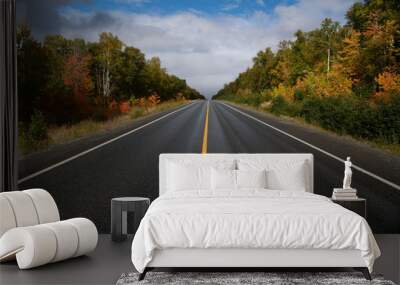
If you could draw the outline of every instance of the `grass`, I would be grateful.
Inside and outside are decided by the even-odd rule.
[[[358,143],[366,144],[370,146],[387,152],[396,155],[400,155],[400,144],[389,144],[382,141],[376,140],[373,141],[355,137],[348,135],[341,135],[336,133],[332,131],[327,130],[316,124],[311,124],[305,121],[304,118],[296,116],[297,117],[291,117],[284,115],[277,115],[270,112],[264,108],[258,107],[252,105],[222,100],[228,103],[241,107],[248,110],[255,111],[275,117],[298,124],[305,126],[309,128],[314,128],[326,133],[348,139]]]
[[[101,133],[105,133],[109,131],[126,125],[140,118],[153,114],[161,112],[189,103],[190,101],[179,100],[181,101],[172,100],[170,101],[166,101],[159,104],[146,110],[141,107],[133,107],[129,113],[123,114],[106,121],[95,121],[90,119],[81,121],[81,122],[71,125],[53,126],[49,127],[47,131],[47,140],[33,141],[32,139],[24,137],[21,133],[19,136],[19,149],[22,155],[27,155],[38,151],[45,150],[53,146],[62,144],[86,137]]]

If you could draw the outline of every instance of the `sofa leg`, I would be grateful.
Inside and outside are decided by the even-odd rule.
[[[142,281],[145,277],[148,270],[146,267],[143,272],[139,274],[138,281]]]
[[[358,267],[353,269],[356,269],[354,270],[360,271],[362,272],[366,280],[372,280],[371,276],[367,267]]]

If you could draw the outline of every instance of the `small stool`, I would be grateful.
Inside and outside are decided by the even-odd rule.
[[[120,197],[118,198],[113,198],[111,201],[111,236],[113,241],[124,241],[127,237],[127,212],[134,212],[134,232],[136,232],[141,220],[146,212],[150,204],[150,199],[142,197]]]

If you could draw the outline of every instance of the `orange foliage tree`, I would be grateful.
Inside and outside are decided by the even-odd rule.
[[[149,107],[153,107],[160,103],[160,97],[157,93],[153,93],[153,94],[149,96],[147,100],[148,102]]]
[[[131,108],[130,107],[130,102],[128,101],[123,101],[119,103],[119,109],[120,113],[127,113],[129,112]]]
[[[352,81],[345,75],[340,71],[339,66],[334,65],[331,72],[328,74],[315,74],[311,73],[307,75],[304,79],[300,80],[296,83],[295,89],[302,91],[302,93],[306,95],[310,95],[319,97],[342,96],[351,96],[352,92]]]
[[[88,97],[93,88],[93,83],[90,75],[89,66],[90,56],[86,55],[83,56],[79,55],[73,54],[67,58],[64,65],[63,80],[65,85],[70,88],[74,99],[75,104],[76,104],[80,114],[88,114],[90,110],[89,98]]]
[[[348,36],[343,41],[343,50],[339,52],[339,59],[340,66],[344,74],[348,75],[353,81],[353,83],[357,81],[361,72],[359,68],[360,56],[361,52],[360,45],[360,39],[361,33],[354,30],[352,30]]]
[[[378,75],[376,79],[376,81],[379,87],[379,91],[375,92],[373,99],[375,101],[382,101],[385,103],[389,103],[393,100],[393,96],[400,96],[400,75],[394,72],[390,71],[384,71],[384,72]]]

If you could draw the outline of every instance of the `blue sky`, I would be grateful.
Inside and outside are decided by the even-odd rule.
[[[60,33],[69,38],[79,37],[91,41],[97,41],[99,33],[106,31],[117,35],[124,43],[141,49],[148,58],[155,56],[159,57],[164,67],[170,72],[186,80],[192,86],[207,96],[211,96],[252,64],[252,59],[259,51],[268,47],[276,48],[280,41],[293,39],[293,33],[300,29],[307,31],[318,27],[323,19],[328,17],[341,23],[345,23],[345,12],[356,0],[223,0],[219,1],[205,0],[192,1],[186,0],[177,1],[159,0],[18,0],[17,13],[24,14],[30,21],[34,32],[39,38],[49,33]]]
[[[286,5],[294,3],[294,0],[224,0],[220,1],[206,0],[193,1],[187,0],[176,1],[150,0],[99,0],[95,1],[94,0],[84,3],[76,3],[68,6],[77,8],[86,11],[95,9],[99,11],[110,10],[120,10],[139,13],[149,13],[166,14],[175,13],[181,11],[190,11],[204,13],[210,15],[221,13],[243,16],[251,13],[255,10],[261,10],[270,11],[278,5]]]

